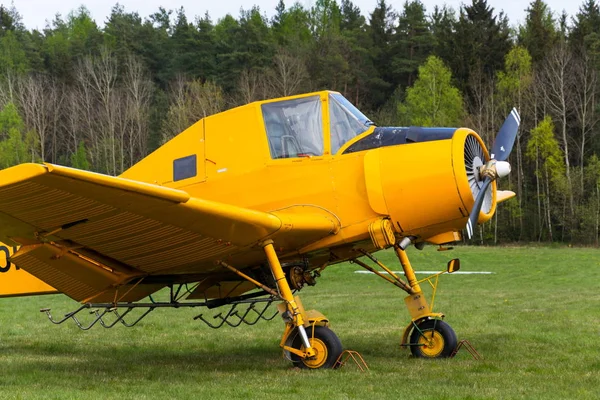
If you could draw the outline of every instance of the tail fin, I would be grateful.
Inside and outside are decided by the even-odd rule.
[[[19,268],[14,264],[9,261],[11,256],[19,249],[15,246],[9,246],[0,242],[0,297],[30,296],[34,295],[60,293],[57,290],[23,270]]]

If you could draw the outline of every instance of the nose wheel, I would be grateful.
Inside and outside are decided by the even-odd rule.
[[[421,358],[445,358],[450,357],[457,345],[457,338],[455,332],[448,324],[441,320],[433,319],[429,319],[421,322],[414,327],[410,337],[410,348],[413,356]]]

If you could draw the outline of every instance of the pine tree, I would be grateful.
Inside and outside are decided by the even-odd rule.
[[[446,63],[450,63],[452,59],[452,40],[454,33],[456,21],[455,13],[453,9],[446,6],[440,7],[436,5],[433,11],[429,16],[431,36],[433,51],[432,49],[433,54],[439,57]]]
[[[543,60],[555,45],[559,37],[557,30],[556,23],[552,13],[547,4],[542,0],[533,0],[526,10],[527,13],[524,25],[519,28],[518,39],[519,44],[525,47],[531,56],[534,63],[538,63]]]
[[[395,88],[393,81],[393,69],[391,64],[393,32],[396,16],[391,7],[387,4],[385,0],[379,0],[376,7],[370,15],[369,24],[369,30],[372,46],[370,50],[374,65],[377,71],[377,75],[374,80],[375,87],[378,96],[374,98],[374,105],[378,107],[382,106],[389,97]]]
[[[171,67],[171,73],[173,77],[179,74],[181,74],[192,79],[199,77],[205,79],[213,76],[215,64],[214,59],[214,48],[211,35],[212,25],[208,16],[198,22],[203,29],[202,34],[193,23],[189,23],[182,7],[177,12],[176,19],[173,28],[173,32],[169,39],[169,46],[172,50]]]
[[[398,25],[395,33],[394,48],[392,62],[394,69],[394,73],[397,78],[397,83],[402,87],[407,87],[412,85],[416,76],[418,68],[433,50],[431,33],[429,29],[429,25],[426,18],[426,11],[424,5],[418,0],[405,3],[403,11],[400,15]]]
[[[311,30],[314,41],[311,56],[308,60],[309,72],[313,78],[314,89],[329,89],[343,92],[351,81],[348,44],[341,33],[341,9],[335,0],[317,0],[310,11],[311,23]]]
[[[452,47],[453,51],[453,56],[450,63],[453,73],[458,81],[461,89],[470,97],[471,89],[469,83],[472,73],[480,73],[486,77],[493,77],[503,66],[505,57],[511,47],[510,32],[506,16],[501,12],[496,15],[493,8],[489,6],[486,0],[472,0],[472,4],[461,8],[459,20],[456,25],[456,33],[453,37]]]
[[[343,0],[341,4],[341,22],[340,24],[341,34],[345,41],[346,45],[346,53],[345,57],[348,62],[349,75],[348,84],[343,90],[343,94],[353,102],[356,106],[371,108],[373,107],[373,99],[377,85],[377,71],[375,67],[371,53],[372,44],[365,18],[361,14],[360,9],[348,0]]]
[[[596,0],[586,0],[580,7],[578,12],[573,20],[573,26],[568,38],[570,45],[576,52],[586,51],[586,38],[593,34],[600,35],[600,9]]]
[[[281,47],[285,47],[288,51],[298,54],[308,50],[313,40],[310,28],[310,16],[308,11],[303,8],[300,4],[296,3],[291,7],[286,10],[283,0],[280,0],[276,9],[276,14],[272,21],[272,30],[275,42]]]

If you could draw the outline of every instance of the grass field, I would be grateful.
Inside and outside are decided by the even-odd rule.
[[[451,257],[460,257],[463,271],[492,271],[492,275],[446,275],[442,276],[435,309],[447,313],[446,321],[456,330],[459,340],[467,338],[485,358],[476,362],[463,350],[453,359],[432,361],[409,358],[410,351],[400,350],[398,346],[402,329],[408,321],[401,291],[373,275],[356,274],[357,266],[346,264],[328,268],[316,286],[301,291],[305,307],[318,309],[328,316],[344,347],[361,352],[371,369],[369,373],[361,373],[351,364],[339,370],[307,371],[294,369],[282,358],[278,343],[284,325],[279,318],[249,327],[212,329],[191,318],[203,310],[157,310],[133,329],[118,327],[109,330],[99,327],[84,333],[70,323],[54,327],[38,309],[50,306],[58,316],[78,305],[61,295],[0,300],[0,399],[140,399],[183,398],[340,399],[347,398],[444,399],[600,399],[600,250],[594,249],[520,247],[485,248],[459,247],[450,252],[436,252],[432,246],[420,252],[412,249],[409,254],[416,270],[440,270]],[[378,257],[397,268],[391,253],[379,253]]]

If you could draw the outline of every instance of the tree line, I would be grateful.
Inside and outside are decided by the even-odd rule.
[[[560,241],[599,246],[600,226],[600,112],[598,104],[600,93],[600,9],[597,0],[584,0],[575,16],[555,13],[543,0],[535,0],[527,5],[524,24],[511,26],[506,15],[493,9],[485,0],[473,0],[456,10],[442,5],[428,10],[420,0],[406,0],[401,10],[395,10],[384,0],[379,0],[375,8],[364,15],[350,0],[318,0],[309,8],[280,1],[270,19],[257,6],[241,11],[237,18],[227,15],[214,22],[208,14],[189,21],[184,11],[161,8],[145,19],[117,4],[101,27],[83,6],[64,17],[57,15],[41,30],[27,30],[16,8],[0,6],[0,168],[28,161],[45,161],[117,175],[203,116],[252,101],[324,89],[338,90],[381,126],[469,126],[478,132],[489,147],[509,110],[515,105],[523,120],[510,161],[514,172],[499,186],[517,192],[517,198],[502,205],[493,220],[481,226],[477,238],[482,243],[517,241]]]

